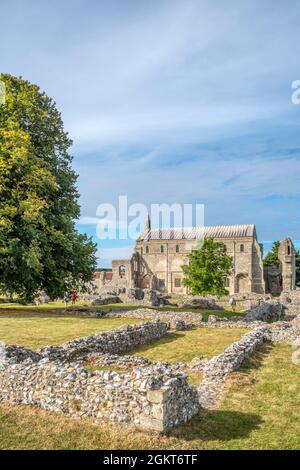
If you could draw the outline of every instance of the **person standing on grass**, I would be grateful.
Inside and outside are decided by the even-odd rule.
[[[72,305],[75,305],[76,300],[76,296],[75,292],[72,291],[70,295],[70,298]]]
[[[230,299],[229,303],[231,307],[233,312],[235,311],[236,305],[236,299],[232,296]]]
[[[70,300],[70,296],[69,292],[66,291],[64,295],[65,310],[66,309],[67,309],[68,304]]]

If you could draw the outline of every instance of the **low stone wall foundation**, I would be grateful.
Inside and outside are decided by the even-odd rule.
[[[212,316],[207,323],[202,321],[201,315],[187,312],[181,313],[163,313],[141,308],[139,319],[146,319],[150,313],[154,320],[127,326],[91,336],[76,339],[59,346],[50,346],[35,352],[20,346],[8,345],[0,343],[0,402],[34,405],[47,410],[65,414],[78,418],[88,417],[96,421],[107,420],[115,422],[128,423],[146,429],[163,432],[189,420],[202,408],[215,408],[221,396],[228,374],[239,369],[244,360],[248,358],[267,341],[291,343],[300,339],[300,317],[296,317],[291,321],[281,321],[270,323],[259,321],[246,321],[239,318],[229,320]],[[137,345],[149,343],[162,337],[167,334],[168,328],[186,322],[196,323],[198,326],[223,328],[234,327],[246,327],[251,330],[238,341],[232,344],[221,354],[209,360],[199,358],[186,364],[182,363],[171,364],[156,362],[134,356],[119,356]],[[90,361],[99,366],[117,366],[126,368],[126,373],[122,374],[109,370],[88,371],[82,364]],[[204,378],[198,389],[188,384],[186,373],[192,371],[203,371]],[[169,320],[167,324],[161,322],[163,315]],[[124,313],[131,317],[136,311]]]
[[[86,355],[94,352],[119,354],[139,345],[147,344],[164,336],[168,330],[168,326],[158,320],[132,325],[127,325],[116,329],[101,333],[92,336],[82,337],[66,343],[59,347],[52,346],[44,348],[38,351],[41,356],[53,359],[59,359],[67,361],[75,360],[84,358]]]
[[[246,334],[238,341],[230,345],[224,352],[219,355],[214,357],[203,367],[204,379],[200,385],[198,392],[199,392],[199,401],[202,408],[213,408],[218,401],[222,393],[224,380],[229,373],[238,370],[246,358],[247,360],[258,348],[262,346],[264,342],[268,340],[269,334],[269,329],[265,327],[260,327]]]
[[[77,339],[64,344],[60,347],[48,347],[35,352],[19,346],[0,344],[0,402],[8,402],[14,404],[26,404],[79,418],[89,417],[95,420],[107,420],[117,422],[129,423],[142,428],[162,432],[187,421],[198,412],[199,406],[197,390],[188,384],[186,375],[162,364],[154,364],[141,368],[135,368],[127,374],[119,374],[113,371],[101,371],[89,372],[79,363],[74,361],[83,360],[94,354],[121,353],[134,346],[148,343],[167,334],[167,325],[158,321],[153,321],[124,327],[92,336]]]
[[[181,374],[175,374],[167,369],[160,369],[154,366],[135,371],[124,375],[109,371],[88,372],[78,364],[65,364],[58,361],[51,361],[45,358],[36,363],[22,362],[15,364],[0,364],[0,402],[8,402],[14,404],[26,404],[79,418],[87,417],[96,420],[107,420],[116,422],[127,423],[146,429],[162,432],[179,424],[184,423],[197,413],[199,408],[197,390],[188,384],[185,376]]]
[[[170,328],[176,329],[176,322],[186,322],[195,325],[201,325],[203,318],[201,314],[202,313],[184,312],[164,311],[164,312],[157,310],[146,308],[138,308],[140,309],[126,311],[112,312],[105,314],[111,318],[117,317],[120,318],[137,318],[146,320],[159,321],[167,323]]]

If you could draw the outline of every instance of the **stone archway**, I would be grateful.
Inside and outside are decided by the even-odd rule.
[[[150,284],[151,278],[149,274],[144,275],[141,281],[141,288],[144,289],[148,289],[150,288]]]
[[[239,293],[248,293],[251,291],[250,286],[250,280],[248,274],[243,274],[245,273],[237,275],[236,282],[236,292]]]
[[[126,274],[126,269],[125,265],[120,265],[119,268],[119,276],[120,278],[124,278]]]

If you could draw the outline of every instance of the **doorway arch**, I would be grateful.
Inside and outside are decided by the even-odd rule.
[[[250,292],[250,279],[248,275],[249,274],[242,273],[238,275],[237,274],[236,283],[236,289],[237,293],[246,293]]]

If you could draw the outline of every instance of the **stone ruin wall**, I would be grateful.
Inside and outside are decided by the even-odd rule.
[[[247,327],[252,330],[230,346],[222,353],[208,361],[200,358],[196,362],[171,364],[156,362],[134,356],[119,356],[126,351],[140,344],[146,344],[167,334],[168,326],[156,320],[135,325],[129,325],[107,332],[70,341],[59,347],[47,347],[35,352],[22,347],[0,344],[0,402],[34,405],[47,410],[65,414],[78,418],[90,418],[96,421],[106,420],[115,422],[131,424],[141,428],[162,432],[188,421],[202,408],[215,408],[222,395],[226,379],[229,373],[239,369],[244,360],[248,358],[267,341],[294,343],[300,339],[300,320],[297,316],[291,321],[276,321],[272,324],[255,320],[257,315],[274,313],[278,315],[278,305],[271,302],[268,308],[264,305],[250,313],[248,321],[232,320],[211,316],[209,323],[200,321],[196,325],[206,327]],[[127,372],[122,374],[109,370],[90,372],[83,367],[83,360],[93,360],[98,366],[117,365],[124,367]],[[203,380],[198,389],[187,384],[187,374],[191,371],[203,371]],[[184,321],[181,314],[176,314],[173,320],[173,327]],[[155,312],[144,309],[140,318]],[[193,317],[185,318],[193,323]]]
[[[92,418],[96,420],[107,420],[116,422],[129,423],[142,428],[161,432],[187,421],[198,411],[199,407],[196,390],[187,384],[186,377],[181,374],[176,375],[154,367],[134,371],[129,374],[120,374],[110,371],[101,371],[89,372],[77,364],[65,364],[59,361],[52,361],[45,358],[37,362],[28,364],[24,362],[0,366],[0,400],[14,404],[23,404],[37,406],[46,410],[65,414],[80,418]]]
[[[225,380],[228,374],[239,369],[243,362],[254,354],[256,350],[262,346],[264,342],[268,340],[269,329],[265,327],[260,327],[246,334],[238,341],[233,343],[221,354],[212,358],[203,368],[204,379],[200,385],[198,392],[199,394],[199,403],[202,408],[213,408],[219,400],[222,393]]]
[[[197,389],[187,384],[187,376],[158,365],[151,365],[142,369],[135,369],[127,374],[121,374],[111,371],[101,371],[89,372],[77,361],[84,358],[91,353],[108,353],[112,351],[122,352],[126,349],[158,339],[167,333],[167,326],[159,322],[149,322],[144,324],[129,326],[72,341],[59,348],[54,347],[44,348],[36,353],[25,348],[2,344],[0,348],[0,402],[34,405],[47,410],[83,418],[87,417],[96,420],[106,420],[127,423],[143,428],[161,432],[187,421],[199,411]]]
[[[53,360],[57,359],[70,361],[84,358],[86,354],[94,352],[103,353],[111,353],[120,354],[131,348],[157,340],[166,335],[168,328],[166,324],[159,321],[140,323],[133,325],[127,325],[116,329],[90,336],[79,338],[68,342],[60,346],[53,346],[42,348],[39,352],[43,357],[47,357]]]
[[[202,325],[202,316],[200,313],[186,312],[182,312],[174,313],[174,311],[165,311],[163,312],[147,308],[140,308],[138,309],[129,311],[109,312],[105,312],[104,315],[113,318],[137,318],[142,320],[146,320],[159,321],[166,323],[169,327],[173,329],[177,329],[177,323],[184,322],[199,326]]]
[[[280,300],[284,306],[288,315],[296,315],[300,314],[300,288],[298,288],[293,291],[289,292],[283,292],[280,297]]]

